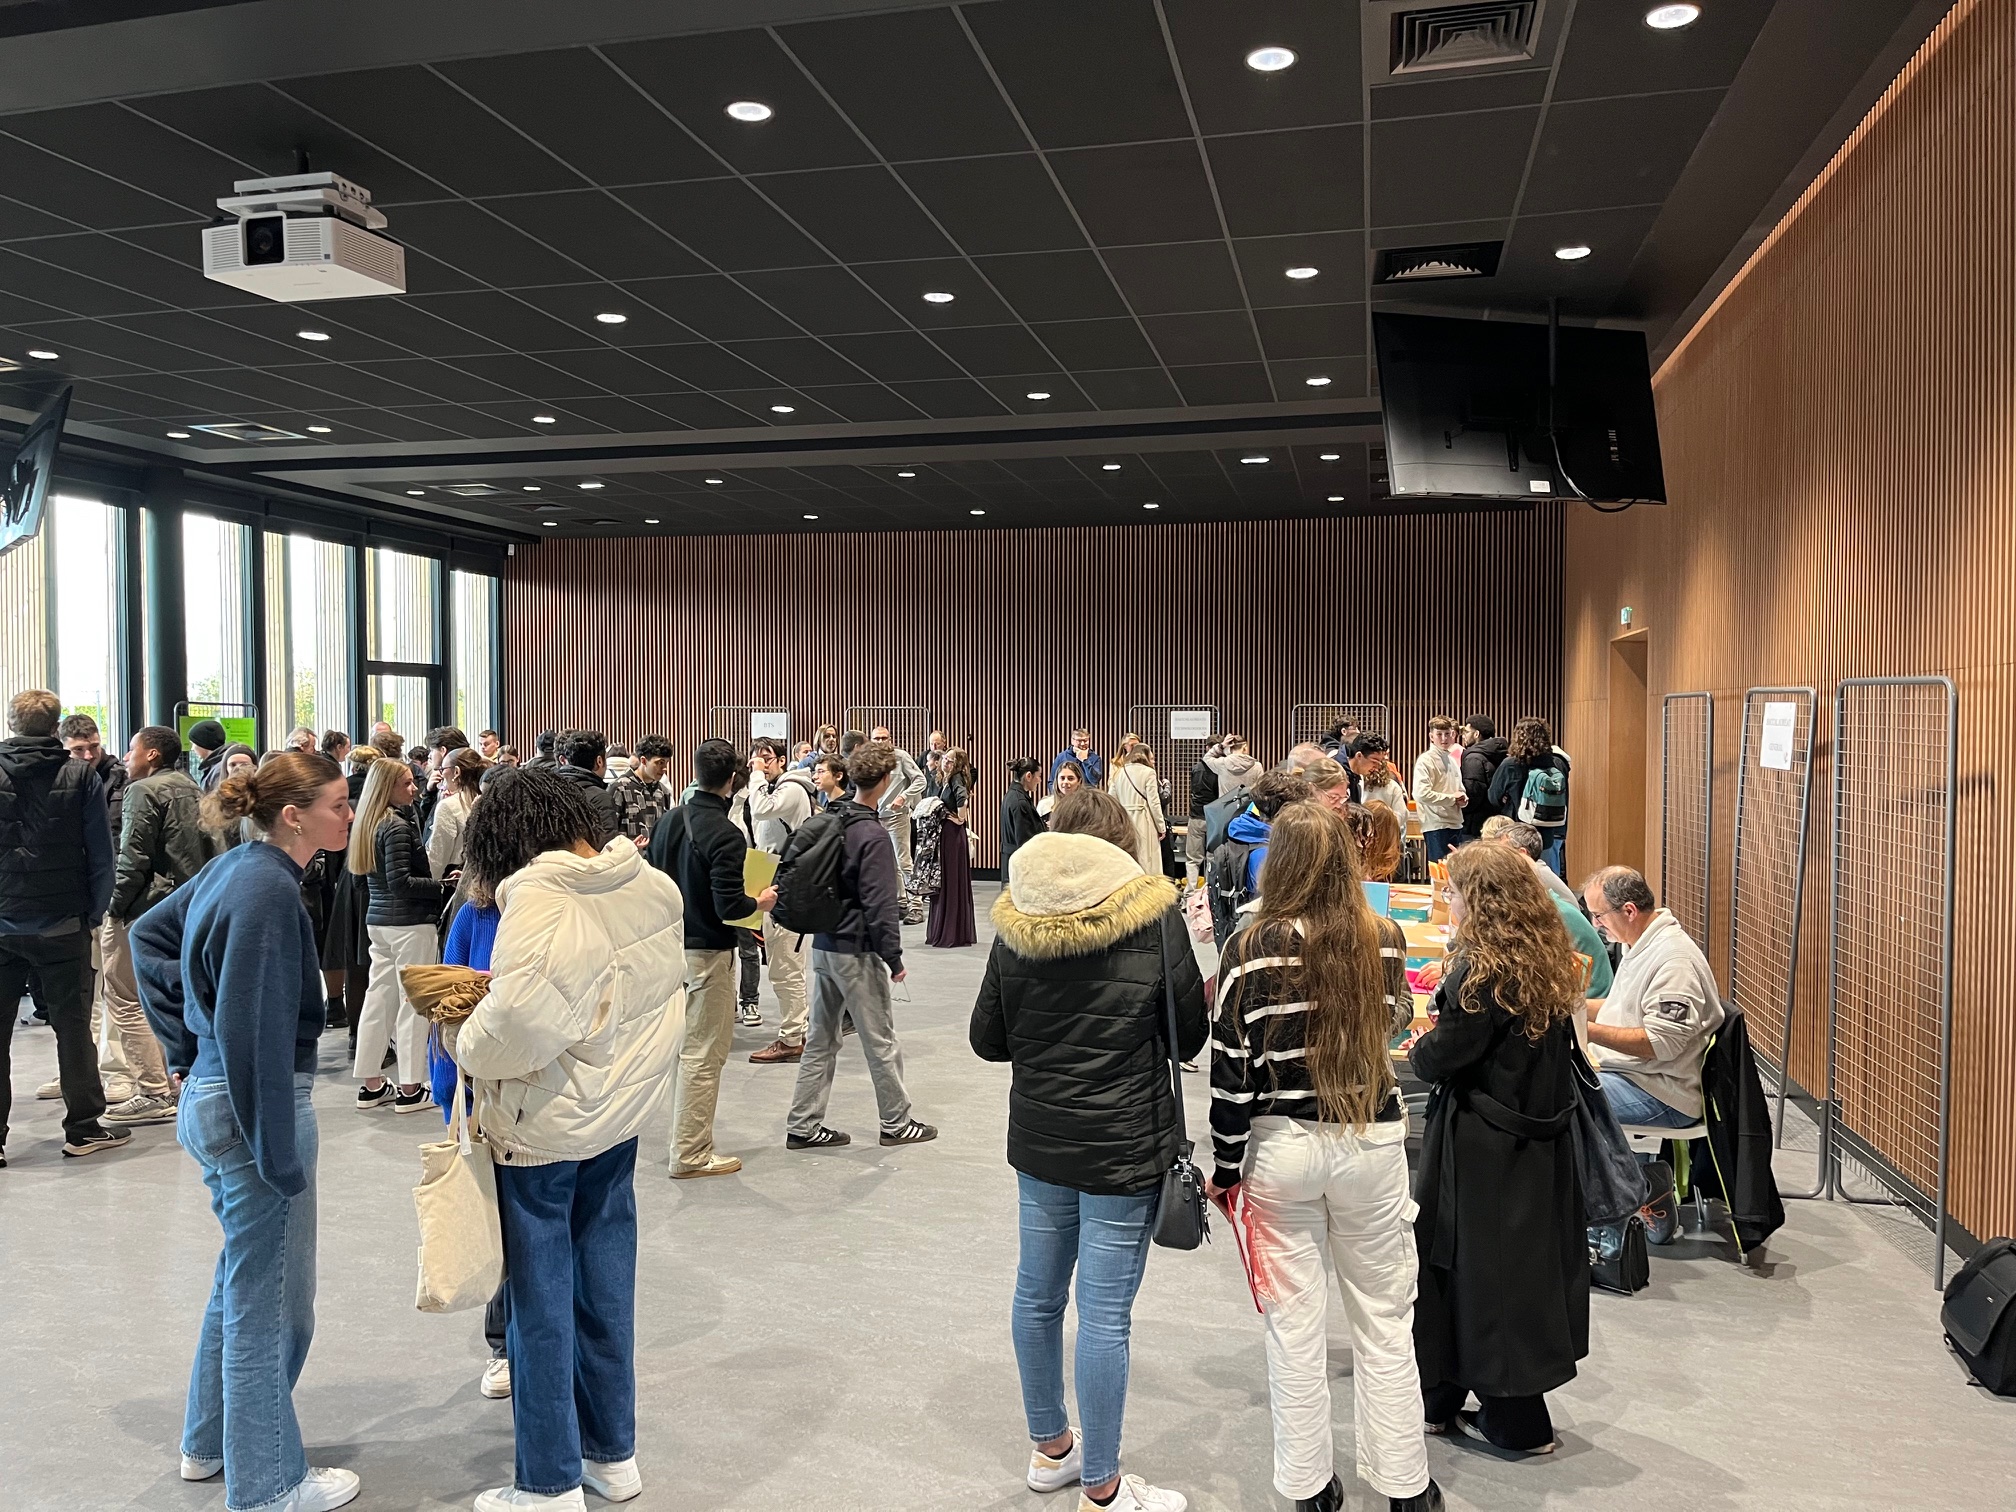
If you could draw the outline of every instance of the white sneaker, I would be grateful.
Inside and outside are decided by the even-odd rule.
[[[512,1393],[510,1366],[508,1358],[498,1357],[488,1361],[484,1369],[479,1386],[480,1395],[490,1399],[508,1399]]]
[[[1140,1475],[1127,1475],[1122,1478],[1113,1501],[1103,1508],[1081,1492],[1079,1512],[1186,1512],[1187,1498],[1177,1492],[1148,1485]]]
[[[222,1471],[224,1462],[221,1457],[198,1457],[185,1454],[181,1455],[180,1476],[184,1481],[197,1482],[211,1479]]]
[[[62,1094],[61,1084],[59,1080],[52,1080],[42,1084],[37,1088],[36,1095],[37,1100],[56,1100],[61,1098]]]
[[[103,1075],[101,1083],[108,1108],[127,1102],[139,1093],[138,1084],[129,1076],[119,1073]]]
[[[615,1462],[598,1462],[584,1458],[582,1476],[584,1485],[605,1499],[614,1502],[628,1501],[641,1494],[643,1485],[634,1454],[631,1458]]]
[[[150,1095],[142,1093],[108,1108],[101,1121],[117,1126],[131,1126],[170,1123],[176,1122],[178,1115],[177,1099],[172,1095]]]
[[[483,1492],[475,1499],[474,1512],[529,1512],[533,1509],[555,1509],[559,1512],[585,1512],[585,1500],[579,1487],[557,1494],[543,1494],[521,1490],[512,1485]]]
[[[321,1467],[310,1469],[289,1497],[279,1505],[277,1512],[331,1512],[350,1503],[359,1495],[360,1479],[356,1473],[340,1468]]]
[[[1080,1483],[1082,1466],[1082,1440],[1075,1426],[1070,1428],[1072,1443],[1062,1456],[1053,1458],[1032,1446],[1026,1482],[1032,1491],[1044,1493],[1052,1492]]]

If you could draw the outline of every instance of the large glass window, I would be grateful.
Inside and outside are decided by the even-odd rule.
[[[453,703],[452,720],[473,742],[479,730],[497,725],[495,652],[497,579],[488,575],[455,571],[451,575],[453,669],[452,674]]]
[[[247,526],[189,513],[183,517],[184,584],[188,699],[192,705],[247,704],[253,699],[246,618],[249,533]]]
[[[86,713],[97,721],[107,748],[123,749],[122,735],[127,729],[120,703],[121,672],[119,655],[124,553],[123,515],[119,509],[85,498],[60,494],[52,499],[45,524],[54,590],[53,686],[67,714]]]
[[[371,719],[387,722],[408,746],[424,741],[429,731],[429,682],[425,676],[373,675],[367,680]]]
[[[295,726],[307,726],[319,734],[340,728],[357,740],[358,732],[348,729],[353,716],[350,633],[352,606],[351,547],[303,536],[274,534],[266,536],[268,723],[276,742]]]
[[[438,564],[432,559],[377,546],[369,552],[370,593],[372,605],[368,658],[381,662],[437,663],[435,590]]]
[[[0,556],[0,698],[10,698],[16,692],[48,686],[46,564],[43,535],[38,533]]]

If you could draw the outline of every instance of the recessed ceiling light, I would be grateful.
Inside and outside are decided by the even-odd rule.
[[[1699,18],[1701,12],[1699,4],[1687,3],[1665,3],[1653,6],[1645,15],[1645,24],[1649,27],[1660,30],[1676,30],[1690,25]]]
[[[557,522],[548,520],[540,523],[547,528],[557,528]]]
[[[732,119],[748,123],[758,123],[770,119],[773,114],[772,108],[759,102],[751,101],[735,101],[726,106],[726,112]]]
[[[627,322],[627,315],[616,312],[601,312],[596,314],[595,318],[598,323],[609,325],[619,325]]]
[[[805,513],[801,518],[808,520],[817,520],[820,516],[815,513]]]
[[[1558,247],[1553,254],[1559,260],[1572,262],[1586,258],[1591,255],[1592,250],[1588,245],[1576,244]]]
[[[1143,510],[1159,510],[1159,504],[1154,502],[1144,502],[1142,506]]]
[[[1284,270],[1285,276],[1294,280],[1307,280],[1318,276],[1320,270],[1313,266],[1304,266],[1289,267]]]
[[[915,471],[897,471],[896,477],[904,479],[916,478]]]
[[[779,404],[770,406],[771,412],[779,414],[789,414],[795,412],[795,406],[783,404]]]
[[[191,433],[186,431],[176,430],[165,433],[166,437],[170,439],[191,439]]]
[[[935,304],[947,304],[953,301],[955,297],[954,293],[943,291],[927,291],[921,297],[927,302]]]
[[[713,485],[721,485],[725,480],[719,477],[708,477],[703,480],[706,484]]]
[[[1121,470],[1121,464],[1115,463],[1102,464],[1102,470],[1111,471]]]
[[[1046,391],[1030,391],[1025,396],[1028,400],[1037,401],[1049,400],[1052,396],[1051,393]]]
[[[46,361],[52,361],[59,360],[59,354],[52,350],[38,348],[29,350],[27,354],[31,359]]]
[[[543,425],[549,425],[557,423],[557,417],[549,414],[538,414],[531,417],[533,423]]]
[[[1345,501],[1345,496],[1333,495],[1327,497],[1327,502],[1336,503]]]
[[[526,485],[522,487],[522,491],[529,492],[537,492],[541,491],[540,485]]]
[[[326,425],[311,424],[304,427],[308,432],[315,434],[326,434],[330,433],[332,428]]]
[[[424,497],[424,490],[414,489],[410,489],[405,491],[409,497]]]
[[[1270,45],[1257,48],[1247,54],[1245,61],[1250,68],[1265,73],[1279,72],[1292,66],[1297,60],[1297,55],[1286,47]]]
[[[1319,460],[1330,462],[1340,460],[1340,454],[1332,452],[1328,453],[1319,454]]]
[[[1320,387],[1329,385],[1332,381],[1328,376],[1310,376],[1304,380],[1306,386]]]
[[[973,516],[981,516],[985,514],[985,510],[978,508],[969,509],[969,514]]]
[[[331,339],[328,332],[305,328],[296,332],[299,339],[315,342],[323,342]]]
[[[1269,456],[1256,454],[1243,456],[1239,459],[1242,464],[1251,465],[1264,464],[1270,461]]]
[[[576,486],[583,490],[597,490],[602,489],[605,485],[599,481],[583,481]]]
[[[660,519],[647,517],[643,522],[648,525],[656,525],[661,523]]]

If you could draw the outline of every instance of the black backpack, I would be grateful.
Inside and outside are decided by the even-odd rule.
[[[2016,1241],[2001,1237],[1985,1243],[1946,1285],[1941,1313],[1942,1331],[1977,1383],[1996,1395],[2016,1395],[2016,1311],[2009,1305],[2016,1300]]]
[[[1215,942],[1221,949],[1233,931],[1238,909],[1252,899],[1253,893],[1246,883],[1250,856],[1258,846],[1257,842],[1227,840],[1210,853],[1206,867],[1206,882],[1210,903]]]
[[[839,927],[845,912],[842,891],[846,827],[870,815],[833,808],[814,815],[790,834],[773,883],[778,895],[770,918],[780,929],[801,934],[830,933]]]

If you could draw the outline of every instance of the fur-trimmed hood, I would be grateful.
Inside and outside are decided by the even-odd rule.
[[[1014,854],[1008,886],[991,910],[996,932],[1015,953],[1028,958],[1049,959],[1089,955],[1106,949],[1160,919],[1178,901],[1174,887],[1165,877],[1144,875],[1131,854],[1090,835],[1049,832],[1033,837]]]

